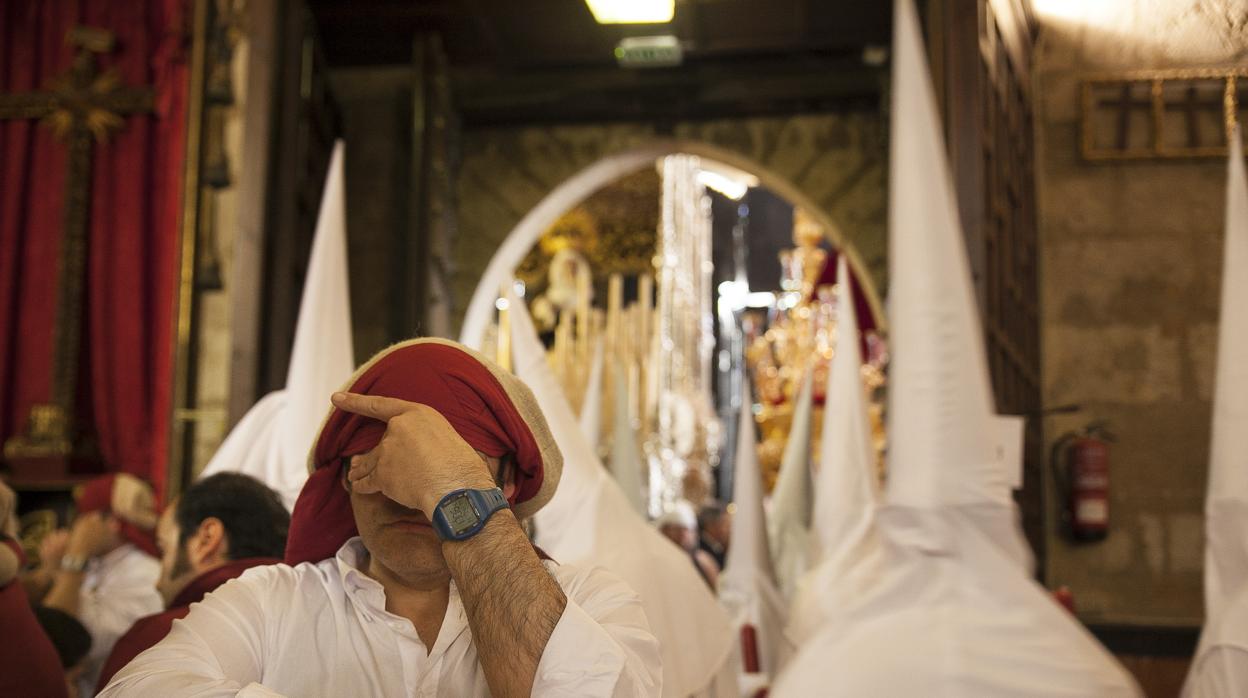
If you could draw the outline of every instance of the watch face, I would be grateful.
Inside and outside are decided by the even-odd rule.
[[[441,510],[453,534],[457,536],[469,530],[480,521],[480,516],[467,494],[461,494],[444,503]]]

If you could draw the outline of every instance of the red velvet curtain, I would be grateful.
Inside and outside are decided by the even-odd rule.
[[[97,59],[99,70],[115,69],[124,85],[156,88],[155,113],[125,117],[125,125],[94,148],[91,183],[79,414],[91,427],[108,470],[129,472],[150,480],[163,492],[171,392],[172,331],[188,82],[189,0],[0,0],[0,94],[44,89],[69,68],[74,49],[65,42],[67,31],[77,24],[105,29],[116,35],[116,50]],[[25,429],[29,406],[49,399],[67,149],[46,127],[30,120],[0,120],[0,442]]]

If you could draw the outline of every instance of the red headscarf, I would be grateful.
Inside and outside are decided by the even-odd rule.
[[[155,520],[154,496],[151,502],[136,502],[128,499],[126,504],[142,508],[146,511],[128,511],[118,510],[116,506],[115,489],[119,475],[111,474],[95,478],[83,484],[80,490],[75,493],[75,505],[79,515],[100,511],[112,514],[120,521],[122,537],[153,557],[160,557],[160,552],[155,542],[152,528],[137,523],[139,518]],[[143,487],[150,489],[145,483],[141,483]]]
[[[511,505],[527,502],[543,490],[544,466],[542,451],[530,427],[500,381],[482,361],[456,345],[433,340],[415,340],[386,349],[358,371],[346,390],[355,393],[386,396],[424,404],[436,409],[471,447],[493,457],[513,454],[516,488]],[[348,495],[341,482],[343,458],[368,452],[379,443],[387,425],[379,421],[332,408],[314,446],[311,461],[312,472],[295,505],[288,536],[285,560],[290,565],[323,560],[334,555],[345,541],[358,534]]]

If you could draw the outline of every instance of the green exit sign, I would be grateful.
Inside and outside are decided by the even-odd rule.
[[[666,35],[662,36],[631,37],[621,40],[614,52],[619,65],[626,67],[668,67],[680,65],[683,59],[683,52],[679,41],[675,36]]]

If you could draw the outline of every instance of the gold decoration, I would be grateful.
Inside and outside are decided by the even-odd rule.
[[[805,372],[813,369],[812,462],[818,462],[827,377],[836,342],[835,301],[834,285],[816,286],[827,260],[827,252],[820,247],[826,238],[821,227],[802,208],[795,208],[793,239],[795,248],[779,252],[781,268],[781,288],[774,314],[766,330],[760,332],[763,322],[757,315],[747,317],[744,324],[747,337],[746,360],[753,376],[754,392],[762,406],[755,416],[760,429],[761,441],[758,447],[758,460],[767,492],[774,488],[791,425],[796,395]],[[877,453],[877,464],[883,462],[883,411],[879,390],[884,384],[883,353],[873,362],[869,357],[862,369],[864,389],[872,399],[869,411]]]

